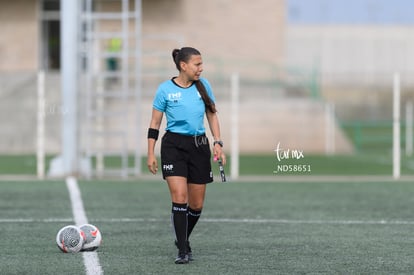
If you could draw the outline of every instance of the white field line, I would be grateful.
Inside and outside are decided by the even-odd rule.
[[[66,184],[69,191],[72,206],[72,210],[74,218],[75,223],[79,226],[89,222],[86,216],[80,191],[79,187],[75,178],[70,177],[66,179]],[[100,264],[98,256],[96,252],[86,252],[82,253],[85,267],[87,275],[97,275],[104,274]]]
[[[210,223],[236,223],[245,224],[249,223],[266,224],[304,224],[327,225],[414,225],[414,220],[342,220],[301,220],[279,219],[237,219],[215,218],[201,218],[200,221]],[[143,218],[110,218],[104,219],[94,219],[91,221],[98,223],[153,223],[164,222],[169,223],[169,219]],[[70,222],[73,220],[69,218],[64,218],[60,219],[56,218],[40,219],[0,219],[0,223],[53,223]],[[83,254],[89,254],[88,252]]]

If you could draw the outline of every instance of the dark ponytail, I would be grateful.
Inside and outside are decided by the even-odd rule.
[[[205,104],[206,110],[210,111],[212,113],[216,113],[217,111],[214,103],[209,96],[204,85],[203,84],[200,80],[195,81],[195,83],[200,95],[203,100],[204,104]]]
[[[174,49],[172,52],[172,56],[175,64],[178,71],[181,71],[180,62],[184,62],[187,63],[190,59],[192,55],[201,55],[201,54],[197,49],[190,47],[184,47],[180,49]],[[197,89],[205,105],[206,109],[212,113],[216,113],[217,111],[214,103],[209,96],[205,87],[201,81],[197,80],[198,81],[194,81]]]

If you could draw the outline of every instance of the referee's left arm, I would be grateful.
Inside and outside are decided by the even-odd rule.
[[[221,141],[221,137],[219,121],[218,119],[217,112],[213,113],[214,112],[207,111],[206,114],[210,129],[214,139],[214,141]],[[215,158],[219,158],[222,160],[223,164],[226,164],[226,158],[221,146],[218,142],[213,145],[213,153]]]

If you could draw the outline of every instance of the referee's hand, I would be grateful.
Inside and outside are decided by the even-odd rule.
[[[225,164],[226,166],[226,157],[223,151],[221,146],[217,144],[216,144],[213,149],[214,159],[214,161],[218,161],[216,160],[221,159],[224,166]]]
[[[147,161],[147,165],[150,172],[155,175],[157,173],[158,169],[158,165],[157,160],[155,156],[148,156]]]

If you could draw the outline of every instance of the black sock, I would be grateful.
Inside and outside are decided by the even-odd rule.
[[[186,248],[187,234],[187,222],[188,224],[187,217],[187,204],[173,203],[172,204],[172,211],[171,218],[175,233],[176,237],[177,245],[179,249],[180,252],[185,252]]]
[[[194,210],[189,207],[188,208],[188,212],[187,210],[188,216],[188,220],[187,235],[187,239],[189,239],[189,237],[194,228],[198,221],[201,215],[202,210]]]

